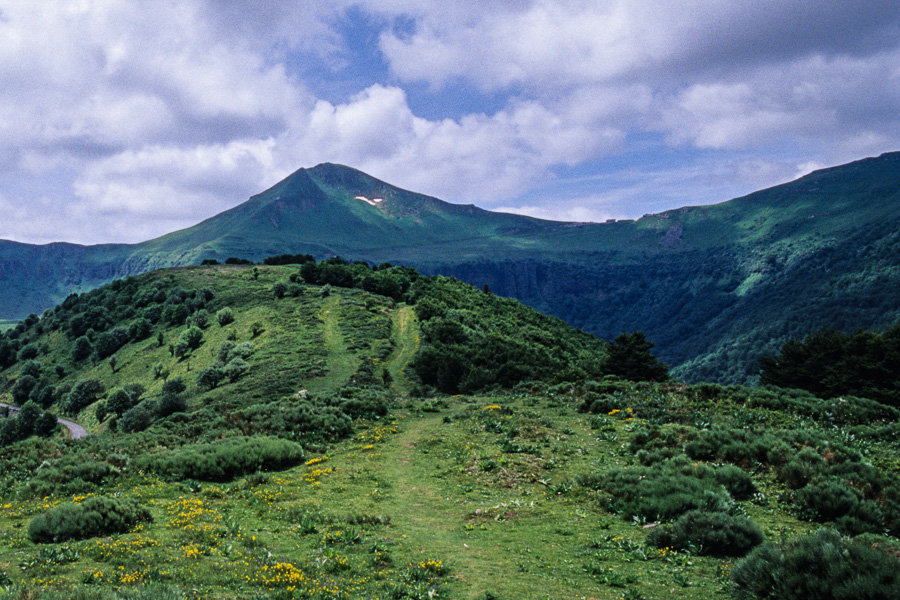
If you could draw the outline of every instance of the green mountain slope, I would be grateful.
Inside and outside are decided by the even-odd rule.
[[[879,328],[893,323],[900,315],[900,298],[892,292],[900,286],[900,256],[896,245],[900,230],[900,152],[816,172],[790,183],[714,206],[688,207],[630,221],[599,224],[560,223],[454,205],[397,188],[352,169],[329,164],[301,170],[239,206],[190,228],[139,244],[82,247],[60,244],[38,247],[0,241],[0,317],[19,318],[60,301],[71,290],[85,289],[118,277],[158,268],[236,256],[256,260],[279,253],[300,253],[415,266],[424,272],[448,274],[525,302],[585,330],[609,339],[621,331],[646,330],[663,358],[686,380],[747,381],[753,374],[757,357],[776,348],[783,340],[823,326]]]

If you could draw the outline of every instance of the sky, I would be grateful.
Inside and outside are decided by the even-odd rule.
[[[314,0],[283,2],[257,0],[0,0],[0,238],[38,244],[59,241],[82,243],[138,242],[189,226],[241,203],[299,169],[330,161],[354,167],[397,186],[453,202],[559,220],[584,221],[630,218],[683,206],[716,203],[797,178],[812,170],[900,149],[900,3],[895,0],[738,2],[727,0]]]

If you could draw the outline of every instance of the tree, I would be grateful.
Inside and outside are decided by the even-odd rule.
[[[225,307],[216,313],[216,319],[219,325],[223,327],[228,324],[232,323],[235,319],[233,310],[229,307]]]
[[[179,336],[179,342],[184,342],[190,350],[196,350],[202,344],[203,338],[203,332],[198,326],[191,326]]]
[[[186,390],[186,386],[181,377],[175,377],[177,378],[165,381],[162,387],[162,391],[163,395],[176,394],[183,394]]]
[[[651,341],[647,340],[645,332],[635,331],[630,334],[623,333],[616,337],[613,344],[609,347],[607,359],[604,363],[604,371],[611,375],[634,381],[664,381],[668,379],[668,367],[654,356],[651,351],[654,345]]]
[[[17,404],[21,405],[28,401],[30,394],[37,384],[36,378],[31,375],[24,375],[19,377],[16,383],[10,391],[13,401]]]
[[[93,347],[89,339],[86,335],[81,335],[76,340],[71,353],[72,361],[78,362],[87,358],[93,353]]]
[[[192,325],[201,329],[205,329],[208,325],[209,321],[209,312],[205,309],[200,309],[191,317],[191,323]]]
[[[87,379],[78,381],[62,402],[62,409],[68,414],[75,415],[88,406],[97,400],[104,391],[104,386],[98,379]]]
[[[128,332],[130,338],[137,341],[145,339],[150,335],[152,326],[149,320],[143,317],[139,317],[129,325]]]
[[[237,381],[241,377],[249,370],[250,366],[245,360],[239,357],[236,357],[225,366],[224,371],[225,376],[227,376],[231,382]]]
[[[198,386],[212,390],[225,378],[226,374],[224,367],[220,364],[214,363],[199,372],[196,379]]]

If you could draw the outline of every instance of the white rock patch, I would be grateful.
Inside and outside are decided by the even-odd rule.
[[[356,196],[355,199],[362,201],[373,206],[376,206],[384,200],[383,198],[378,198],[370,199],[366,197],[362,196]]]

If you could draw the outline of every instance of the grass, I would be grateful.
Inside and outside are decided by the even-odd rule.
[[[30,518],[62,501],[82,501],[85,497],[47,499],[42,503],[5,499],[0,517],[0,565],[18,588],[41,589],[89,584],[97,589],[119,589],[156,582],[197,590],[199,598],[390,597],[401,589],[417,598],[412,579],[428,570],[408,566],[438,564],[438,598],[729,598],[727,576],[733,561],[649,548],[644,543],[647,529],[604,511],[595,493],[569,485],[582,472],[633,464],[633,457],[622,449],[636,422],[614,418],[603,432],[591,428],[591,418],[550,394],[410,400],[396,409],[390,419],[358,423],[356,436],[313,457],[305,466],[225,484],[170,482],[136,472],[100,493],[136,499],[153,512],[154,523],[140,526],[130,534],[63,544],[33,545],[24,533]],[[740,503],[772,539],[811,529],[811,525],[789,516],[783,505]],[[534,453],[505,453],[498,444],[498,427],[516,426],[521,440],[537,449]],[[778,497],[778,483],[758,477],[758,483],[768,497]]]
[[[384,367],[390,374],[393,382],[393,389],[398,392],[403,393],[409,392],[413,385],[406,373],[406,369],[419,349],[420,337],[416,316],[412,307],[404,306],[393,314],[392,340],[395,350],[385,362]]]

